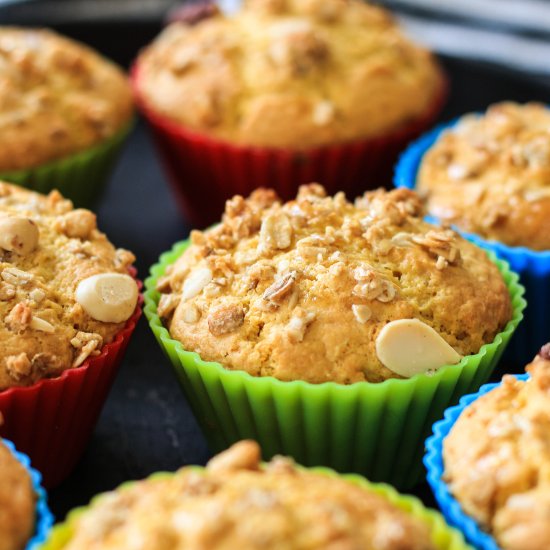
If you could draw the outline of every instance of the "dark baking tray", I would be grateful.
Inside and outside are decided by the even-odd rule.
[[[176,379],[143,318],[130,344],[123,366],[105,407],[86,453],[70,478],[50,493],[50,505],[59,522],[72,507],[85,504],[97,493],[112,489],[126,480],[140,479],[158,470],[172,471],[186,464],[204,464],[210,455],[204,439],[179,389]],[[176,209],[144,124],[139,122],[131,137],[104,197],[97,209],[100,226],[116,245],[130,249],[138,256],[137,264],[141,277],[145,277],[151,264],[176,241],[187,237],[190,227]],[[549,101],[550,95],[550,80],[539,77],[533,78],[485,65],[444,58],[443,62],[452,82],[452,94],[442,118],[448,118],[470,110],[482,109],[492,102],[505,99]],[[103,20],[93,24],[75,23],[53,25],[60,31],[90,44],[126,67],[137,51],[160,30],[160,21],[111,22]],[[434,504],[425,484],[413,491],[429,505]]]

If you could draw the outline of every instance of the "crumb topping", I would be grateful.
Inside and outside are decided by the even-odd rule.
[[[476,352],[502,329],[511,316],[510,296],[497,268],[482,252],[450,230],[437,228],[422,221],[423,212],[419,196],[405,189],[369,192],[351,204],[342,193],[328,198],[320,184],[302,185],[296,199],[282,204],[271,190],[258,189],[247,199],[238,196],[228,201],[222,222],[211,230],[191,232],[191,245],[158,282],[160,296],[158,312],[173,336],[206,360],[220,361],[227,368],[243,369],[254,375],[271,375],[284,380],[300,379],[316,383],[330,380],[342,383],[377,381],[396,376],[379,362],[374,347],[376,335],[388,321],[404,318],[418,318],[436,330],[461,356]]]
[[[453,223],[465,230],[478,233],[485,237],[501,241],[512,246],[525,246],[537,250],[550,250],[550,218],[547,214],[550,208],[550,112],[545,105],[534,103],[522,105],[506,102],[492,105],[484,115],[466,115],[453,127],[443,133],[436,143],[426,154],[420,168],[418,180],[419,191],[426,195],[430,212],[447,223]]]

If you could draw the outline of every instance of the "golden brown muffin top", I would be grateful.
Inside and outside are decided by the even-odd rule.
[[[524,246],[536,250],[550,250],[550,111],[545,105],[534,103],[522,105],[506,102],[491,106],[484,115],[469,114],[461,118],[457,125],[445,131],[425,156],[418,175],[418,190],[427,196],[429,211],[443,221],[455,224],[460,228],[512,246]]]
[[[226,17],[220,14],[190,26],[184,23],[171,24],[139,58],[139,92],[148,107],[189,129],[237,144],[303,149],[316,146],[372,137],[391,132],[423,116],[442,92],[442,75],[431,54],[406,39],[387,11],[358,0],[249,0],[235,17]]]
[[[464,410],[444,442],[445,477],[452,492],[467,513],[475,518],[485,528],[493,533],[503,550],[547,550],[550,546],[550,445],[550,344],[546,344],[527,370],[532,377],[527,381],[519,381],[509,374],[503,378],[502,384],[477,400]]]
[[[242,441],[211,460],[204,471],[186,467],[166,479],[150,479],[104,496],[77,520],[72,537],[65,550],[111,550],[131,547],[131,541],[139,540],[142,548],[150,550],[181,550],[277,549],[310,550],[322,548],[328,550],[352,549],[373,550],[431,550],[435,548],[426,525],[402,510],[382,496],[343,479],[296,468],[290,459],[276,457],[269,464],[260,465],[260,449],[254,441]]]
[[[219,361],[226,368],[244,370],[255,376],[271,375],[281,380],[302,380],[314,383],[330,381],[346,384],[361,381],[379,382],[397,375],[379,360],[377,344],[384,327],[399,319],[419,319],[442,337],[453,354],[476,354],[484,343],[491,342],[512,316],[509,293],[497,268],[482,251],[453,232],[423,222],[421,202],[414,192],[404,189],[368,192],[353,204],[347,201],[343,193],[328,198],[320,185],[301,186],[297,198],[282,205],[273,191],[255,190],[248,200],[238,196],[228,201],[222,223],[210,230],[191,232],[191,245],[158,282],[161,295],[158,310],[173,338],[181,341],[185,349],[198,352],[204,360]]]
[[[113,340],[135,308],[137,297],[137,285],[127,274],[134,257],[129,251],[115,248],[97,228],[95,215],[88,210],[76,209],[55,190],[46,196],[0,182],[0,390],[15,386],[29,385],[40,379],[59,375],[63,370],[81,365],[88,356],[99,354],[102,345]],[[106,296],[105,277],[98,280],[99,274],[114,274],[114,286],[110,280],[112,295]],[[107,303],[97,305],[100,292]],[[120,278],[124,280],[122,293],[118,282]],[[121,298],[132,302],[120,303]],[[110,319],[118,322],[103,322]]]
[[[0,550],[23,550],[34,532],[36,497],[34,493],[31,478],[27,470],[13,455],[0,439]]]
[[[47,30],[10,27],[0,27],[0,172],[35,167],[89,148],[113,136],[129,122],[133,109],[130,89],[124,75],[119,68],[87,47]]]

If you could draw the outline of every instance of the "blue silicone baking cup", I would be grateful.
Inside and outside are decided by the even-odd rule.
[[[441,511],[449,524],[457,528],[462,532],[469,543],[479,550],[501,550],[494,538],[480,527],[478,523],[470,516],[465,513],[459,503],[450,492],[448,486],[443,479],[444,468],[443,457],[443,443],[448,434],[463,411],[467,407],[477,399],[499,386],[501,382],[483,385],[477,393],[464,396],[460,399],[459,404],[449,408],[445,411],[444,418],[433,425],[433,435],[426,440],[426,453],[424,457],[424,464],[427,470],[427,480],[430,486]],[[528,380],[529,374],[516,375],[517,380]]]
[[[33,537],[26,545],[25,550],[32,550],[36,549],[45,542],[54,522],[54,518],[47,505],[47,494],[41,483],[42,478],[40,473],[31,467],[31,463],[30,458],[26,455],[17,451],[13,443],[4,439],[2,441],[15,457],[25,468],[30,473],[34,491],[37,497],[35,527],[35,531]]]
[[[499,242],[487,240],[475,234],[463,232],[455,228],[467,239],[484,249],[493,251],[498,257],[507,261],[512,269],[520,275],[520,281],[526,288],[525,298],[528,304],[524,320],[517,329],[503,357],[503,362],[514,365],[514,371],[518,372],[537,353],[541,346],[550,340],[550,251],[536,251],[523,247],[511,247]],[[438,139],[442,132],[454,126],[458,118],[437,127],[424,135],[410,145],[402,154],[396,166],[394,174],[394,186],[415,189],[418,171],[424,155]],[[429,217],[430,221],[437,223],[437,219]]]

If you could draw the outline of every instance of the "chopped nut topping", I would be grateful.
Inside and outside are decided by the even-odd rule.
[[[0,287],[0,300],[3,301],[8,301],[14,298],[16,294],[16,290],[14,286],[10,284],[6,283],[3,283]]]
[[[316,313],[312,311],[307,311],[299,307],[289,321],[287,327],[287,332],[289,339],[293,342],[302,342],[305,336],[306,331],[308,327],[316,318]]]
[[[369,266],[362,264],[354,270],[354,278],[358,283],[353,290],[354,295],[371,300],[377,300],[384,303],[392,301],[395,297],[397,292],[395,286],[389,281],[383,277]]]
[[[216,473],[220,473],[236,471],[249,470],[255,471],[259,469],[261,459],[259,446],[253,441],[244,440],[239,442],[226,451],[219,454],[210,460],[207,464],[207,469],[211,472]]]
[[[314,106],[313,113],[313,120],[316,125],[320,126],[324,126],[330,123],[334,119],[335,113],[335,108],[333,103],[329,101],[321,101]]]
[[[213,275],[211,269],[207,267],[201,267],[203,268],[198,268],[191,272],[184,282],[182,296],[182,300],[186,301],[200,294],[205,287],[212,281]]]
[[[294,287],[296,278],[296,272],[294,271],[285,275],[281,278],[277,280],[265,290],[262,296],[263,300],[274,303],[278,305],[291,293]]]
[[[5,323],[9,329],[15,332],[22,332],[30,326],[32,318],[32,311],[28,305],[22,302],[16,304],[5,319]]]
[[[26,284],[31,281],[35,277],[30,273],[26,272],[14,267],[8,267],[3,270],[1,274],[2,279],[8,283],[17,286],[22,286]]]
[[[271,45],[269,49],[269,56],[276,66],[280,67],[292,74],[297,76],[307,74],[323,64],[328,56],[328,48],[326,42],[321,39],[307,20],[294,20],[292,21],[284,21],[272,26],[272,32],[273,36]]]
[[[231,305],[218,308],[209,314],[208,319],[208,325],[211,333],[216,336],[221,336],[232,332],[243,325],[245,315],[242,306],[238,305]]]
[[[72,366],[74,368],[79,366],[91,355],[98,355],[103,341],[103,338],[98,333],[88,333],[80,331],[71,340],[71,345],[80,351],[74,360]]]
[[[39,238],[39,231],[35,222],[28,218],[0,216],[0,248],[23,256],[32,252],[38,244]]]
[[[96,216],[91,211],[84,209],[76,209],[59,218],[57,225],[57,229],[68,237],[84,240],[89,238],[93,230],[97,228]]]
[[[50,353],[46,352],[40,352],[42,353],[35,354],[32,358],[32,366],[39,371],[44,372],[49,372],[49,373],[57,371],[62,370],[62,363],[59,357]]]
[[[424,248],[437,259],[436,268],[442,269],[447,266],[441,262],[445,261],[449,265],[457,265],[461,262],[460,250],[454,241],[454,232],[449,230],[441,231],[430,230],[424,235],[414,235],[411,240]],[[443,260],[438,259],[442,256]]]
[[[35,330],[44,332],[49,333],[54,333],[55,329],[53,325],[47,321],[38,317],[33,316],[30,323],[30,328]]]
[[[260,250],[267,251],[277,249],[283,250],[287,248],[291,245],[293,231],[292,226],[287,216],[281,212],[276,212],[265,217],[261,225],[260,236]]]
[[[201,316],[201,312],[195,304],[191,303],[187,303],[182,306],[182,318],[185,323],[190,324],[194,324],[198,322]]]
[[[6,365],[7,371],[10,376],[17,381],[22,379],[30,374],[32,370],[32,365],[26,353],[21,353],[17,355],[8,356],[6,359]]]
[[[163,294],[160,298],[158,303],[157,312],[160,317],[165,319],[169,318],[174,311],[177,306],[180,302],[180,296],[173,294]]]
[[[46,295],[46,294],[42,289],[36,288],[29,293],[29,298],[37,304],[41,302],[45,299]]]
[[[369,307],[365,305],[353,304],[352,306],[352,310],[355,317],[358,322],[363,324],[367,322],[370,318],[372,313]]]

